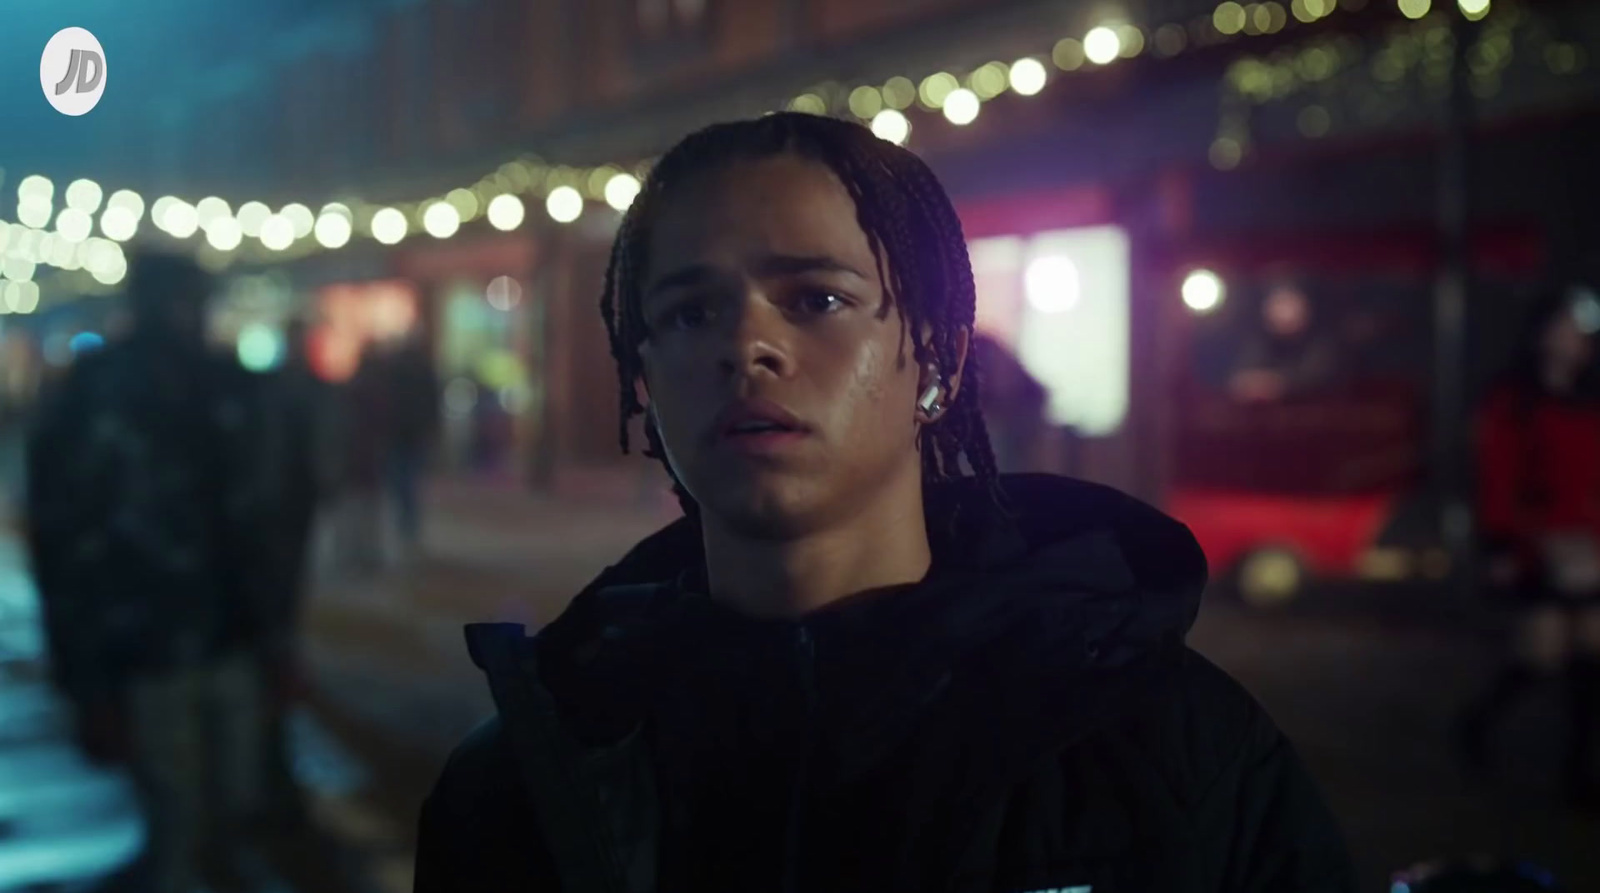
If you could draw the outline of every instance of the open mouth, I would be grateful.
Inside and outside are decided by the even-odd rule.
[[[736,423],[725,429],[724,437],[741,437],[780,434],[796,434],[803,433],[799,428],[772,421],[763,421],[754,420]]]

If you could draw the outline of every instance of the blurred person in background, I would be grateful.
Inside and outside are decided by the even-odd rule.
[[[1595,337],[1600,328],[1600,302],[1591,290],[1573,289],[1550,295],[1536,307],[1517,362],[1483,402],[1476,429],[1480,525],[1492,589],[1511,604],[1517,614],[1506,664],[1485,694],[1467,710],[1462,729],[1465,755],[1477,770],[1488,767],[1490,734],[1499,719],[1535,684],[1562,679],[1566,685],[1569,725],[1565,771],[1566,791],[1576,806],[1590,810],[1600,808],[1600,774],[1596,765],[1596,724],[1600,722],[1600,393],[1596,389]]]
[[[659,159],[617,233],[601,303],[620,380],[622,447],[631,419],[645,415],[649,455],[664,461],[686,516],[637,545],[532,639],[518,625],[469,626],[471,655],[487,673],[500,713],[455,750],[421,812],[416,893],[602,889],[720,891],[1116,889],[1123,892],[1353,891],[1355,881],[1339,832],[1293,748],[1242,687],[1184,645],[1205,583],[1205,558],[1188,530],[1148,506],[1107,488],[1044,475],[999,476],[979,408],[980,361],[968,353],[976,305],[971,267],[953,205],[924,161],[857,124],[808,114],[782,113],[709,128],[685,139]]]
[[[270,458],[266,471],[277,514],[272,521],[271,555],[266,572],[271,575],[263,584],[279,593],[281,615],[274,624],[286,634],[270,653],[265,667],[269,689],[266,809],[271,824],[280,830],[293,831],[303,828],[309,819],[293,772],[287,724],[290,710],[301,692],[298,639],[311,568],[310,556],[316,516],[337,494],[344,458],[339,408],[331,387],[314,372],[309,359],[308,325],[296,319],[285,328],[285,359],[279,368],[261,377],[261,390]]]
[[[147,848],[132,878],[156,893],[192,893],[203,878],[216,890],[237,889],[242,882],[237,859],[260,805],[264,712],[263,657],[285,634],[275,594],[266,583],[261,552],[272,511],[264,492],[253,384],[239,364],[209,352],[202,338],[211,280],[188,258],[152,253],[131,258],[127,292],[134,319],[131,331],[99,352],[83,356],[47,398],[29,445],[29,545],[40,596],[54,682],[77,709],[79,740],[91,760],[130,765],[147,819]]]
[[[421,483],[439,427],[439,386],[432,359],[420,330],[413,330],[400,340],[385,358],[384,377],[387,389],[388,421],[384,447],[384,472],[386,488],[392,504],[403,557],[408,559],[416,555],[422,532]]]
[[[1049,430],[1045,413],[1049,397],[1046,388],[1034,378],[1011,351],[996,339],[986,334],[977,333],[973,336],[972,350],[983,371],[980,395],[986,423],[994,449],[998,468],[1002,473],[1041,471],[1042,449]]]
[[[385,361],[380,343],[368,341],[362,348],[356,370],[344,387],[344,410],[350,423],[343,444],[345,456],[339,543],[340,558],[360,572],[371,573],[381,569],[383,562],[382,504],[386,434],[390,421],[391,388],[387,387]]]
[[[1273,402],[1324,386],[1333,380],[1339,364],[1337,344],[1318,318],[1312,300],[1301,287],[1286,279],[1270,286],[1261,304],[1261,327],[1238,354],[1228,387],[1235,397],[1243,402]]]

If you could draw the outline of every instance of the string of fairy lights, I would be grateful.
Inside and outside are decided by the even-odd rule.
[[[1343,33],[1323,33],[1301,43],[1278,46],[1268,56],[1242,55],[1233,60],[1225,76],[1218,133],[1210,149],[1210,163],[1221,171],[1237,168],[1251,148],[1255,109],[1288,108],[1293,132],[1311,141],[1328,137],[1342,126],[1375,126],[1407,113],[1422,113],[1426,103],[1441,100],[1451,87],[1455,54],[1454,38],[1448,21],[1438,16],[1428,17],[1425,4],[1401,4],[1408,21],[1367,44]],[[1550,76],[1568,78],[1583,74],[1591,63],[1585,46],[1564,38],[1557,23],[1524,6],[1504,4],[1505,8],[1479,28],[1466,54],[1466,86],[1478,101],[1492,101],[1502,94],[1508,77],[1539,77],[1539,63]],[[1491,8],[1486,0],[1459,4],[1469,21],[1483,21]],[[1532,61],[1513,72],[1513,59]]]
[[[218,271],[239,260],[267,263],[293,260],[315,252],[340,250],[363,238],[390,247],[420,233],[443,241],[481,218],[495,230],[511,232],[527,223],[531,200],[556,224],[574,224],[595,204],[626,211],[636,196],[650,164],[605,164],[590,168],[553,165],[531,155],[513,159],[471,184],[420,201],[380,204],[353,199],[312,203],[292,202],[275,209],[257,200],[236,205],[215,195],[192,202],[170,194],[149,201],[132,189],[107,190],[92,179],[76,179],[60,189],[44,175],[29,175],[18,181],[14,222],[0,221],[0,313],[30,313],[40,305],[40,268],[71,276],[71,291],[109,290],[120,283],[128,270],[122,245],[135,238],[146,223],[176,242],[191,244],[202,262]],[[1420,19],[1435,11],[1435,0],[1298,0],[1243,3],[1225,0],[1208,16],[1147,30],[1123,21],[1106,21],[1081,34],[1062,37],[1040,56],[982,64],[964,75],[939,70],[916,80],[900,75],[879,83],[825,84],[794,97],[786,107],[795,111],[852,117],[868,124],[878,137],[902,145],[912,137],[912,115],[941,116],[950,126],[965,127],[978,120],[984,104],[1009,92],[1026,97],[1037,95],[1062,74],[1106,66],[1149,54],[1163,59],[1242,37],[1276,34],[1295,25],[1311,25],[1342,11],[1359,11],[1372,3],[1394,3],[1405,18]],[[1453,0],[1462,15],[1475,20],[1488,15],[1492,0]]]

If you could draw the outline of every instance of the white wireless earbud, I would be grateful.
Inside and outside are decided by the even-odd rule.
[[[930,384],[920,397],[917,404],[921,411],[930,418],[938,415],[944,410],[940,402],[942,387],[941,383],[942,375],[938,367],[930,363],[926,366],[926,370],[932,380]]]

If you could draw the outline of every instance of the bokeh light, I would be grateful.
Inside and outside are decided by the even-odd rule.
[[[71,183],[68,187],[65,194],[67,207],[91,215],[99,210],[103,195],[102,187],[94,181],[86,179],[80,179]]]
[[[631,206],[641,189],[640,181],[632,175],[627,173],[619,173],[609,179],[604,188],[604,198],[610,206],[619,211],[625,211]]]
[[[241,244],[243,237],[243,232],[237,221],[233,217],[225,215],[213,218],[205,230],[207,242],[214,248],[220,251],[231,251],[235,249]]]
[[[978,116],[981,106],[981,102],[976,94],[966,89],[957,89],[948,93],[943,102],[943,113],[950,122],[957,125],[966,125],[972,123]]]
[[[1225,297],[1225,289],[1223,281],[1219,275],[1212,271],[1200,268],[1189,273],[1182,284],[1181,292],[1184,303],[1192,310],[1198,313],[1208,313],[1220,306]]]
[[[1110,27],[1103,26],[1092,29],[1085,37],[1083,43],[1084,54],[1089,61],[1099,65],[1106,65],[1116,60],[1122,54],[1123,42],[1116,29]]]
[[[408,230],[408,224],[404,213],[394,208],[384,208],[377,211],[374,215],[371,222],[371,231],[374,239],[383,244],[390,245],[396,244],[405,238]]]
[[[577,220],[582,213],[584,204],[582,196],[576,189],[570,186],[560,186],[551,192],[546,201],[546,209],[551,218],[561,223],[570,223]]]
[[[314,235],[318,243],[326,249],[335,249],[342,247],[349,242],[353,229],[351,219],[348,215],[325,209],[323,214],[317,219],[314,229]]]
[[[448,202],[442,201],[429,205],[423,215],[423,227],[433,237],[443,239],[453,236],[460,228],[461,216],[458,210]]]
[[[1026,96],[1036,95],[1045,87],[1048,77],[1047,69],[1041,62],[1032,58],[1024,58],[1014,63],[1010,70],[1010,86],[1017,93]]]
[[[509,194],[503,194],[497,196],[488,203],[487,218],[493,227],[502,231],[511,231],[520,226],[525,218],[526,210],[523,202],[519,197]]]
[[[871,128],[874,134],[880,138],[898,145],[903,145],[909,137],[910,131],[910,122],[902,112],[892,109],[886,109],[875,116],[871,124]]]
[[[273,251],[283,251],[287,249],[293,244],[295,237],[294,224],[289,220],[280,214],[270,216],[261,223],[259,238],[263,246]]]

